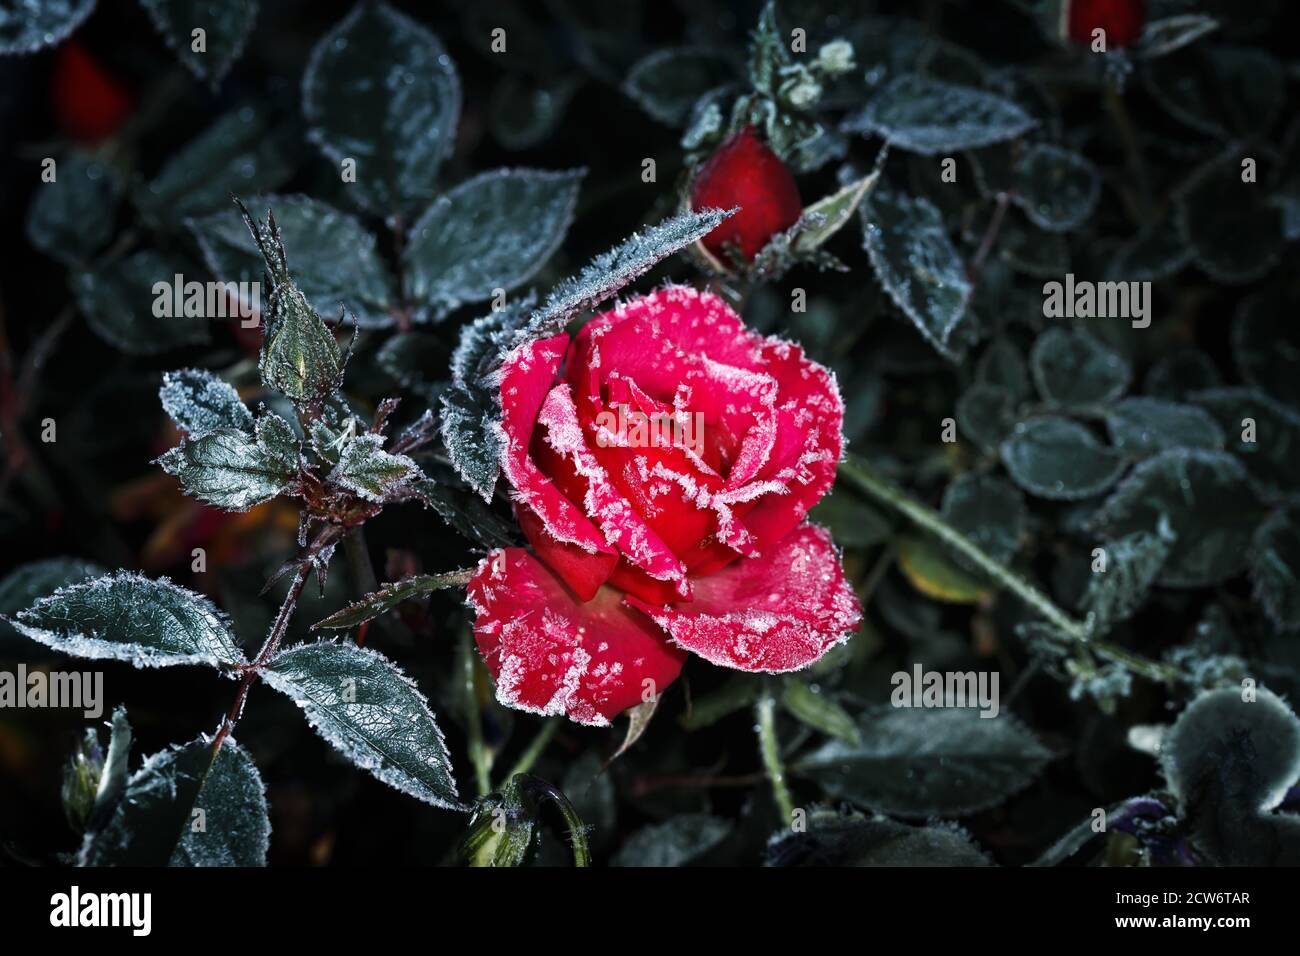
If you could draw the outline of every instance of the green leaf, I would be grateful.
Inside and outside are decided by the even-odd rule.
[[[501,518],[481,500],[469,493],[424,479],[419,479],[411,483],[412,489],[422,504],[432,509],[449,525],[472,542],[488,549],[515,546],[519,541],[517,527]]]
[[[966,311],[973,291],[960,256],[950,240],[938,209],[922,197],[913,198],[882,185],[860,206],[865,247],[878,280],[890,297],[929,342],[946,357],[955,358],[960,350],[953,339],[953,333]]]
[[[26,235],[34,247],[69,266],[81,266],[90,261],[112,238],[117,209],[123,190],[122,182],[115,169],[77,151],[58,161],[55,182],[40,182],[26,219]]]
[[[880,172],[879,168],[868,175],[847,185],[807,207],[800,220],[811,224],[799,231],[791,245],[795,253],[807,254],[819,248],[848,222],[861,203],[880,180]]]
[[[422,475],[418,467],[408,456],[386,452],[382,449],[383,437],[372,432],[357,437],[343,447],[338,463],[329,476],[330,482],[369,501],[380,503],[410,497],[410,482]]]
[[[1210,587],[1238,573],[1246,562],[1252,531],[1264,515],[1241,465],[1232,455],[1215,451],[1174,449],[1140,463],[1089,520],[1089,530],[1112,541],[1138,531],[1154,532],[1166,520],[1176,539],[1157,581],[1161,586],[1180,588]]]
[[[1294,320],[1298,304],[1279,290],[1269,290],[1249,297],[1240,306],[1232,328],[1232,354],[1243,379],[1284,404],[1294,408],[1300,408],[1300,326]],[[1205,387],[1219,385],[1218,380],[1205,383]]]
[[[969,834],[954,824],[937,822],[915,827],[878,815],[868,817],[856,812],[843,812],[819,807],[812,810],[802,831],[781,830],[768,845],[766,865],[781,867],[860,867],[871,866],[904,867],[950,866],[971,867],[992,865],[990,858],[974,844]]]
[[[343,372],[343,360],[335,337],[290,276],[281,234],[272,212],[265,224],[253,219],[240,202],[240,210],[266,264],[266,275],[271,287],[264,304],[264,335],[259,360],[259,368],[263,384],[283,394],[297,405],[310,405],[320,402],[340,388]]]
[[[38,3],[24,2],[6,5],[0,12],[0,54],[27,54],[59,43],[77,29],[95,8],[96,0],[42,0]]]
[[[435,198],[438,171],[453,147],[461,105],[461,87],[454,64],[439,39],[423,25],[385,3],[361,2],[314,47],[303,78],[303,111],[311,127],[310,136],[338,170],[346,160],[355,160],[356,182],[348,184],[360,204],[381,215],[409,214]]]
[[[793,678],[785,683],[780,700],[783,707],[792,717],[808,726],[852,745],[859,745],[862,741],[861,735],[850,714],[830,697],[815,690],[805,683]]]
[[[1160,532],[1136,531],[1124,537],[1105,544],[1106,572],[1093,572],[1079,606],[1090,618],[1090,624],[1096,633],[1104,633],[1114,625],[1129,618],[1145,601],[1173,546],[1173,535],[1162,526]]]
[[[1281,258],[1284,242],[1282,211],[1269,203],[1266,192],[1256,183],[1243,181],[1239,155],[1230,154],[1199,169],[1177,193],[1175,206],[1178,223],[1196,264],[1212,278],[1222,283],[1240,284],[1257,280],[1271,270]]]
[[[82,658],[124,660],[139,668],[191,664],[232,667],[245,663],[245,658],[230,629],[228,620],[207,598],[173,584],[166,578],[154,580],[129,572],[119,572],[61,588],[8,620],[19,633],[68,655]]]
[[[1174,118],[1196,130],[1225,140],[1265,134],[1285,105],[1285,77],[1281,62],[1263,50],[1215,45],[1203,47],[1188,47],[1154,62],[1140,72],[1149,92]]]
[[[1015,398],[1021,400],[1026,399],[1030,396],[1031,388],[1028,369],[1023,353],[1014,343],[1005,338],[998,338],[991,342],[980,357],[976,371],[977,381],[983,384],[998,386],[1005,389]]]
[[[155,27],[183,64],[197,77],[215,89],[241,53],[254,25],[258,11],[258,0],[141,0]],[[194,30],[203,30],[204,50],[195,51]]]
[[[1001,446],[1001,456],[1011,478],[1023,489],[1039,497],[1055,500],[1078,500],[1098,494],[1116,482],[1126,467],[1125,456],[1100,444],[1089,429],[1067,418],[1049,415],[1033,418],[1016,426],[1014,432]]]
[[[1122,452],[1135,457],[1145,457],[1172,448],[1192,448],[1223,449],[1224,434],[1215,419],[1198,407],[1155,398],[1132,397],[1122,400],[1106,410],[1106,424],[1113,445]]]
[[[205,317],[155,315],[154,309],[159,300],[154,288],[156,283],[166,283],[167,291],[162,293],[170,301],[174,275],[194,272],[185,260],[144,249],[116,262],[102,264],[71,276],[71,286],[79,309],[94,332],[115,348],[132,355],[152,355],[191,345],[204,344],[209,340],[209,329]]]
[[[498,288],[507,292],[530,279],[559,247],[572,221],[580,182],[586,170],[559,172],[505,168],[485,173],[466,181],[436,200],[412,227],[403,257],[408,295],[416,301],[430,305],[439,315],[466,303],[489,299]]]
[[[21,564],[0,580],[0,653],[7,654],[20,642],[26,650],[32,645],[21,639],[8,621],[9,617],[29,607],[39,599],[50,595],[60,588],[105,574],[106,570],[95,563],[69,557],[58,557]]]
[[[1148,372],[1143,384],[1145,390],[1150,396],[1171,401],[1183,401],[1189,393],[1221,385],[1221,376],[1212,359],[1202,351],[1190,348],[1184,348],[1168,354],[1156,362]]]
[[[515,344],[552,334],[561,329],[576,315],[595,308],[658,263],[705,236],[735,211],[705,210],[676,215],[634,234],[615,247],[597,256],[576,275],[557,284],[515,337]]]
[[[567,77],[548,85],[531,78],[508,73],[500,77],[492,93],[490,105],[490,126],[494,137],[504,148],[514,151],[530,149],[547,141],[562,122],[566,108],[581,83],[578,77]]]
[[[167,473],[179,479],[186,494],[226,511],[244,511],[296,488],[301,466],[301,446],[289,423],[273,413],[267,413],[257,420],[255,433],[229,428],[221,428],[189,438],[160,457],[157,462]]]
[[[1032,144],[1019,156],[1015,164],[1016,188],[1011,194],[1012,201],[1022,208],[1028,218],[1040,228],[1054,232],[1064,232],[1079,228],[1093,214],[1100,196],[1100,176],[1094,164],[1078,153],[1045,143]]]
[[[201,369],[185,369],[165,373],[159,395],[164,410],[180,430],[191,438],[222,428],[250,432],[254,429],[253,417],[232,386],[212,373]]]
[[[361,327],[385,327],[394,322],[389,312],[394,300],[392,281],[377,251],[375,238],[358,219],[321,201],[304,196],[264,195],[248,200],[254,209],[272,208],[284,242],[295,251],[294,280],[307,300],[332,307],[343,302]],[[215,277],[231,282],[260,281],[265,265],[255,239],[236,209],[230,209],[186,221]]]
[[[465,587],[466,572],[459,571],[445,574],[426,575],[414,575],[386,585],[313,625],[311,629],[342,629],[354,627],[379,616],[396,607],[404,601],[417,599],[433,592],[453,588]]]
[[[228,737],[214,759],[211,739],[203,735],[192,743],[153,754],[129,781],[105,825],[87,834],[78,856],[78,865],[146,867],[171,866],[265,866],[270,830],[264,785],[252,759],[234,740]]]
[[[491,501],[500,469],[499,442],[494,426],[501,416],[494,396],[480,392],[450,391],[442,397],[442,434],[449,458],[457,473],[486,503]]]
[[[857,747],[833,740],[792,766],[795,772],[819,781],[829,795],[873,810],[906,817],[964,816],[996,805],[1027,786],[1051,755],[1016,719],[1007,714],[982,719],[976,709],[951,707],[928,709],[881,707],[866,711],[858,720],[863,740]]]
[[[955,410],[955,419],[962,433],[985,452],[996,452],[1004,439],[1010,434],[1016,423],[1014,398],[1007,389],[999,385],[976,383],[968,388],[959,398]]]
[[[979,577],[963,569],[950,554],[931,538],[917,534],[908,534],[898,539],[898,566],[914,588],[931,599],[947,603],[966,604],[978,603],[990,594],[992,588]]]
[[[1296,476],[1300,474],[1300,413],[1272,399],[1255,389],[1232,387],[1211,389],[1191,393],[1187,400],[1207,411],[1222,427],[1229,451],[1235,452],[1255,482],[1268,492],[1278,494],[1289,494],[1295,490]]]
[[[679,128],[685,126],[694,105],[705,93],[736,79],[736,70],[729,58],[713,50],[689,47],[669,47],[656,50],[640,60],[631,68],[622,87],[623,91],[653,118],[669,126]]]
[[[321,643],[299,645],[280,652],[261,673],[266,683],[293,699],[317,733],[348,759],[389,786],[432,805],[452,809],[461,809],[442,734],[422,693],[391,661],[374,651],[351,644]]]
[[[613,856],[610,864],[617,867],[682,867],[697,861],[716,848],[731,835],[733,828],[731,821],[705,814],[689,813],[674,817],[665,822],[645,827],[633,833]]]
[[[688,732],[702,729],[739,710],[748,708],[758,700],[763,686],[750,677],[737,675],[726,680],[721,687],[693,700],[689,711],[680,718],[681,725]]]
[[[1004,480],[990,475],[967,473],[954,480],[944,492],[941,513],[947,523],[968,537],[988,555],[1003,563],[1009,562],[1018,549],[1026,527],[1026,512],[1023,498],[1016,488]]]
[[[1146,227],[1135,236],[1117,248],[1104,273],[1108,281],[1157,281],[1173,276],[1192,260],[1192,253],[1177,217],[1170,215],[1153,225]]]
[[[1132,379],[1132,369],[1126,360],[1087,332],[1053,326],[1035,340],[1029,359],[1032,375],[1039,392],[1048,403],[1066,408],[1103,404],[1118,399],[1127,389]]]
[[[1300,630],[1300,508],[1293,506],[1276,512],[1256,531],[1252,545],[1250,569],[1254,599],[1278,628],[1287,631]]]
[[[274,190],[290,178],[297,164],[299,130],[295,121],[279,116],[275,110],[244,105],[224,114],[170,158],[156,177],[134,194],[135,203],[152,219],[169,223],[227,207],[231,194],[252,195]]]
[[[1036,121],[1013,101],[977,88],[948,83],[915,74],[904,74],[893,79],[860,111],[848,117],[841,128],[846,132],[880,135],[892,146],[931,156],[984,146],[1020,136],[1036,125]]]

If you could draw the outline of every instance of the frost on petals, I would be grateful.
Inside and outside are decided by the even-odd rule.
[[[828,531],[805,523],[759,557],[743,558],[714,575],[694,581],[694,601],[684,605],[656,606],[629,595],[626,602],[647,614],[670,635],[674,643],[718,665],[746,671],[787,672],[808,667],[857,628],[862,613],[854,591],[846,581]]]
[[[603,587],[590,602],[578,603],[558,578],[524,549],[512,548],[493,552],[480,565],[468,586],[468,599],[476,614],[474,631],[479,650],[496,681],[498,699],[507,706],[542,715],[562,715],[584,725],[605,726],[620,712],[643,702],[645,694],[657,695],[676,679],[686,655],[672,645],[650,620],[621,603],[621,592]]]

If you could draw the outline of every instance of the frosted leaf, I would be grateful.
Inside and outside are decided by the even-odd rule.
[[[1104,545],[1106,556],[1106,572],[1092,574],[1079,606],[1088,616],[1088,623],[1095,633],[1103,634],[1114,625],[1130,617],[1145,601],[1168,556],[1173,544],[1173,535],[1166,526],[1158,532],[1138,531]]]
[[[818,780],[830,795],[879,812],[906,817],[962,816],[995,806],[1026,787],[1052,755],[1009,713],[983,719],[975,707],[899,708],[885,706],[867,710],[858,719],[863,743],[854,746],[834,739],[793,765],[794,772]]]
[[[442,436],[451,462],[459,475],[486,501],[490,501],[500,472],[500,455],[494,426],[500,415],[492,395],[486,392],[451,392],[442,397]]]
[[[573,219],[583,169],[560,172],[504,168],[476,176],[438,198],[412,226],[403,256],[408,296],[442,314],[465,303],[486,300],[498,289],[510,290],[531,278],[559,247]]]
[[[245,663],[245,658],[230,629],[228,619],[207,598],[172,583],[168,578],[150,579],[135,573],[121,571],[86,582],[65,586],[9,620],[18,632],[71,657],[124,660],[140,668],[190,664],[229,667]]]
[[[144,249],[114,262],[101,264],[73,274],[69,281],[79,310],[95,334],[118,350],[134,355],[152,355],[190,345],[205,344],[209,341],[209,326],[204,318],[192,316],[159,317],[153,311],[156,298],[153,285],[159,281],[170,282],[175,274],[193,273],[197,267],[186,257]]]
[[[439,39],[423,25],[385,3],[361,2],[314,47],[303,77],[303,112],[311,126],[310,137],[337,167],[348,158],[356,162],[357,178],[348,188],[360,203],[380,214],[408,213],[435,198],[439,167],[453,148],[461,104],[461,88],[454,64]]]
[[[462,390],[470,390],[486,384],[483,379],[498,367],[503,356],[503,350],[513,335],[528,319],[537,304],[532,293],[507,303],[503,308],[494,310],[468,324],[462,329],[460,338],[452,356],[451,369],[454,384]]]
[[[597,256],[577,275],[560,282],[530,318],[527,325],[516,334],[515,345],[560,331],[570,320],[580,313],[594,308],[664,259],[703,237],[734,212],[713,209],[679,214],[631,236],[621,244]]]
[[[1300,474],[1300,412],[1291,406],[1275,400],[1255,388],[1223,387],[1193,391],[1186,396],[1189,402],[1202,408],[1214,418],[1223,429],[1227,449],[1235,453],[1257,486],[1273,494],[1290,496],[1295,486],[1296,476]],[[1244,434],[1246,418],[1254,422],[1253,434]],[[1282,353],[1288,346],[1287,342],[1278,342],[1275,347]]]
[[[221,428],[253,431],[253,418],[233,387],[212,373],[201,369],[186,369],[164,373],[159,395],[164,410],[180,430],[193,438]]]
[[[1013,101],[981,89],[948,83],[914,74],[904,74],[893,79],[860,111],[847,117],[841,128],[846,132],[879,135],[892,145],[925,155],[936,155],[985,146],[1022,135],[1036,125],[1036,121]]]
[[[59,160],[58,177],[55,182],[42,184],[31,204],[26,223],[26,234],[34,247],[74,268],[91,260],[112,239],[117,208],[123,191],[122,179],[113,167],[81,152],[75,152]]]
[[[367,433],[357,437],[344,446],[337,465],[328,477],[331,482],[369,501],[380,503],[409,495],[409,482],[421,476],[418,466],[408,456],[386,452],[382,448],[383,436],[373,433]]]
[[[859,207],[864,229],[864,244],[878,280],[894,302],[907,316],[927,340],[946,357],[955,358],[960,351],[952,336],[966,310],[973,291],[960,256],[948,237],[940,211],[924,197],[914,198],[881,184]]]
[[[1259,527],[1254,537],[1251,558],[1251,578],[1255,600],[1279,629],[1290,631],[1300,630],[1300,510],[1294,506],[1278,511]]]
[[[1078,153],[1049,144],[1037,143],[1026,149],[1015,162],[1016,187],[1010,195],[1013,202],[1022,208],[1029,219],[1043,229],[1055,232],[1074,230],[1083,224],[1095,210],[1101,191],[1100,173],[1092,162]]]
[[[685,125],[695,104],[703,95],[735,78],[735,68],[728,58],[715,51],[703,48],[679,47],[657,50],[644,57],[631,67],[622,86],[623,91],[653,118],[666,125],[679,128]]]
[[[211,739],[205,735],[183,746],[170,748],[150,756],[129,781],[104,825],[87,833],[77,858],[80,866],[265,866],[270,828],[264,784],[249,754],[228,736],[214,760]],[[202,810],[203,828],[196,828],[196,810]]]
[[[264,260],[269,290],[264,290],[263,313],[263,340],[259,358],[259,371],[264,384],[281,393],[297,404],[309,403],[325,399],[340,387],[343,373],[343,359],[334,336],[290,276],[282,237],[273,213],[269,211],[266,224],[254,219],[242,203],[236,200],[248,231],[253,237]]]
[[[0,11],[0,54],[26,54],[57,44],[74,31],[89,15],[95,6],[96,0],[41,0],[41,2],[25,2],[5,5]]]
[[[216,507],[231,511],[243,511],[295,488],[300,472],[300,445],[289,423],[273,413],[267,413],[257,420],[255,434],[228,428],[220,428],[186,440],[159,458],[157,462],[165,471],[179,479],[186,493]]]
[[[1098,494],[1117,482],[1128,463],[1119,452],[1102,445],[1086,427],[1070,419],[1053,415],[1044,415],[1019,424],[1001,446],[1000,454],[1011,478],[1023,489],[1036,496],[1053,500],[1078,500]]]
[[[1120,397],[1127,389],[1132,379],[1132,367],[1122,356],[1086,331],[1053,326],[1036,339],[1029,355],[1030,370],[1037,389],[1047,403],[1064,407],[1085,406],[1110,402]]]
[[[408,600],[413,600],[436,591],[465,586],[465,572],[452,572],[447,574],[431,574],[415,575],[387,584],[312,626],[312,629],[341,629],[354,627],[379,616]]]
[[[811,866],[890,866],[991,866],[992,862],[964,829],[952,823],[934,822],[915,827],[878,815],[867,816],[859,813],[816,807],[807,815],[806,828],[796,832],[783,827],[769,841],[766,865],[780,867]]]
[[[518,540],[518,528],[497,515],[482,501],[466,491],[439,484],[427,478],[411,482],[412,491],[423,505],[434,510],[449,525],[472,542],[489,549],[514,545]]]
[[[124,706],[119,705],[112,712],[110,724],[110,737],[95,795],[92,812],[88,822],[94,826],[106,818],[118,801],[128,782],[130,753],[134,735]]]
[[[328,310],[336,310],[342,302],[351,318],[364,327],[384,327],[394,322],[389,312],[394,296],[391,279],[376,249],[375,238],[357,218],[322,201],[301,195],[256,196],[248,201],[253,209],[273,209],[283,241],[294,251],[294,280],[306,299]],[[255,240],[235,209],[225,209],[200,218],[186,220],[201,249],[206,263],[217,278],[229,282],[260,281],[265,266]]]
[[[184,218],[227,207],[231,193],[256,194],[275,189],[288,180],[297,167],[300,130],[259,105],[239,107],[223,115],[169,158],[155,178],[134,194],[133,199],[150,218],[176,224]]]
[[[1219,22],[1212,17],[1202,14],[1176,14],[1148,22],[1144,27],[1135,50],[1136,57],[1149,60],[1170,54],[1192,43],[1219,28]]]
[[[393,663],[374,651],[351,644],[322,642],[295,646],[279,653],[261,674],[267,684],[290,697],[303,710],[312,728],[344,756],[389,786],[432,805],[450,809],[461,809],[443,737],[422,693]]]
[[[1266,515],[1239,460],[1224,452],[1193,449],[1172,449],[1140,463],[1091,517],[1087,530],[1111,541],[1139,530],[1154,531],[1166,520],[1176,539],[1157,580],[1164,587],[1195,588],[1215,585],[1243,570],[1249,554],[1252,531]]]
[[[1002,478],[972,472],[959,476],[945,489],[941,512],[946,521],[997,561],[1009,562],[1020,546],[1027,522],[1023,497],[1016,488]]]
[[[258,11],[258,0],[141,0],[155,27],[178,58],[194,75],[215,89],[241,53],[254,25]],[[193,51],[192,31],[198,27],[206,31],[206,49],[202,52]]]
[[[674,867],[685,866],[714,849],[731,834],[733,827],[731,821],[704,814],[682,814],[663,823],[646,827],[632,834],[612,858],[611,865],[621,867]]]
[[[1106,426],[1112,442],[1117,449],[1134,457],[1142,457],[1171,448],[1190,447],[1221,449],[1224,445],[1224,433],[1212,416],[1196,406],[1149,397],[1130,397],[1119,402],[1106,410]]]
[[[62,587],[106,574],[106,569],[94,563],[68,557],[57,557],[19,565],[0,581],[0,654],[8,655],[9,646],[15,641],[26,646],[26,641],[18,636],[6,619],[29,607],[40,598],[48,596]]]

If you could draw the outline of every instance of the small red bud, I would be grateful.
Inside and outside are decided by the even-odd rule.
[[[133,98],[127,88],[105,69],[74,39],[61,46],[57,54],[51,86],[51,96],[55,115],[60,126],[67,134],[80,141],[91,143],[103,140],[114,134],[133,109]]]
[[[1069,0],[1068,19],[1068,32],[1071,39],[1079,44],[1091,45],[1093,38],[1093,31],[1099,28],[1105,31],[1106,49],[1130,47],[1140,36],[1146,21],[1145,0]]]
[[[691,209],[740,207],[739,211],[710,232],[702,241],[707,250],[727,262],[724,245],[735,244],[746,260],[752,260],[773,236],[789,228],[798,220],[802,211],[802,203],[793,175],[776,154],[757,138],[752,127],[746,127],[722,145],[701,167],[691,187]]]

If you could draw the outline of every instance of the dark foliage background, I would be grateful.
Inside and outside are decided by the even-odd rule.
[[[1099,535],[1084,529],[1115,482],[1067,496],[1033,491],[1092,467],[1076,436],[1026,453],[1032,461],[1009,481],[1001,441],[1041,409],[1025,360],[1052,323],[1042,317],[1042,283],[1065,275],[1103,279],[1123,255],[1128,275],[1156,280],[1151,328],[1111,319],[1074,322],[1133,369],[1131,393],[1178,401],[1205,387],[1260,387],[1281,410],[1256,451],[1225,441],[1262,488],[1258,507],[1221,517],[1240,503],[1235,478],[1176,521],[1178,540],[1224,549],[1198,586],[1139,588],[1137,609],[1109,638],[1191,676],[1170,686],[1108,670],[1082,674],[1016,629],[1033,616],[883,509],[842,486],[818,514],[833,528],[867,609],[863,629],[835,659],[802,678],[854,717],[888,701],[891,674],[920,662],[931,670],[999,670],[1003,705],[1051,758],[1011,752],[1000,798],[950,813],[884,808],[915,827],[931,816],[954,821],[997,864],[1029,863],[1096,809],[1169,787],[1156,758],[1130,744],[1132,728],[1170,723],[1199,690],[1253,679],[1293,701],[1300,687],[1294,501],[1300,474],[1300,335],[1297,331],[1297,20],[1291,3],[1148,2],[1152,13],[1212,15],[1219,28],[1187,49],[1135,64],[1122,93],[1123,115],[1107,107],[1104,67],[1047,36],[1032,2],[792,3],[777,6],[782,25],[807,27],[810,48],[839,36],[854,42],[857,69],[823,104],[832,125],[862,107],[886,79],[909,70],[1013,94],[1041,123],[1027,138],[1083,154],[1098,176],[1099,200],[1082,223],[1062,231],[1043,230],[1012,203],[985,259],[979,253],[1009,160],[1005,144],[926,155],[896,147],[883,170],[892,188],[931,200],[964,264],[979,263],[971,312],[945,357],[902,317],[873,273],[856,218],[827,245],[849,271],[821,272],[806,264],[746,292],[749,323],[796,338],[841,376],[850,447],[936,508],[959,475],[986,474],[999,483],[969,529],[996,543],[1014,526],[1004,559],[1039,582],[1063,608],[1078,607]],[[257,596],[265,577],[292,551],[295,512],[278,502],[230,517],[192,502],[151,462],[177,440],[156,399],[161,373],[177,367],[248,370],[248,355],[232,325],[213,327],[210,342],[144,355],[112,346],[89,326],[69,287],[85,269],[33,246],[28,225],[42,158],[73,150],[51,101],[54,53],[0,58],[0,338],[13,383],[25,355],[48,346],[20,420],[0,423],[7,440],[17,430],[34,457],[7,473],[0,505],[0,573],[59,555],[161,575],[211,596],[253,651],[272,620],[278,595]],[[438,178],[444,188],[500,166],[588,170],[564,244],[529,283],[544,290],[638,228],[675,212],[689,164],[680,129],[654,119],[624,90],[631,68],[653,52],[690,44],[742,62],[762,5],[718,0],[513,3],[395,3],[441,37],[460,76],[464,100],[454,147]],[[639,742],[590,785],[620,735],[564,725],[533,771],[567,791],[590,826],[596,862],[607,862],[648,826],[667,824],[658,846],[680,846],[679,861],[759,864],[779,826],[754,737],[753,682],[692,661]],[[255,106],[283,169],[264,183],[260,166],[240,193],[299,193],[354,209],[334,166],[309,143],[299,107],[300,81],[312,47],[352,6],[335,0],[263,3],[245,50],[215,91],[183,70],[136,3],[104,0],[75,38],[133,93],[133,116],[101,155],[129,184],[144,182],[228,110]],[[288,701],[258,686],[238,732],[268,784],[272,864],[432,864],[451,860],[467,818],[415,802],[351,767],[311,732]],[[63,769],[86,724],[69,710],[0,713],[0,845],[10,862],[52,863],[79,845],[59,800]],[[454,594],[436,594],[375,622],[368,641],[399,662],[432,699],[463,794],[472,792],[457,649],[466,611]],[[101,661],[109,704],[127,704],[141,754],[212,730],[234,687],[201,669],[144,670]],[[394,329],[364,331],[348,373],[347,392],[363,408],[399,391],[408,422],[438,394],[459,327],[482,312],[481,303],[458,307],[436,324],[415,324],[403,376],[381,354]],[[429,510],[390,507],[365,530],[380,580],[471,565],[482,552]],[[1196,816],[1168,795],[1129,814],[1150,821],[1062,855],[1073,861],[1184,862]],[[107,256],[148,247],[200,258],[194,237],[168,209],[145,210],[131,195],[109,214]],[[805,204],[872,168],[881,139],[853,133],[838,154],[799,173]],[[486,701],[483,731],[503,772],[524,750],[539,722]],[[323,598],[309,587],[291,637],[365,590],[340,554]],[[1261,604],[1255,529],[1276,514],[1291,518],[1269,607]],[[1198,192],[1197,171],[1257,156],[1262,207],[1247,209],[1220,177]],[[791,781],[797,805],[881,809],[881,801],[797,772]],[[780,862],[853,858],[854,846],[823,819],[824,840],[773,854]],[[791,763],[827,744],[828,734],[782,711],[777,725]],[[8,631],[0,634],[2,664],[53,662],[49,652]],[[537,862],[566,861],[561,821],[546,810]],[[1077,414],[1102,444],[1122,387]],[[912,832],[914,858],[947,861],[943,830]],[[924,774],[903,756],[872,771],[927,791]],[[385,223],[362,210],[385,258],[397,252]],[[655,273],[691,282],[700,272],[680,256]],[[1230,83],[1205,51],[1238,50]],[[491,54],[487,38],[496,25],[508,28],[510,55]],[[1086,364],[1057,378],[1097,383],[1109,372]],[[940,155],[958,156],[958,183],[938,181]],[[208,549],[208,572],[190,572],[190,548]],[[793,288],[808,290],[808,313],[787,311]],[[554,118],[526,99],[536,89],[549,90]],[[1166,230],[1157,242],[1134,244],[1146,221]],[[1220,753],[1209,737],[1188,742],[1189,754]],[[44,418],[57,421],[57,443],[39,441]],[[1254,860],[1274,863],[1276,845],[1264,839]],[[1156,449],[1119,450],[1125,468]],[[949,416],[956,416],[958,442],[939,440]],[[644,158],[656,159],[657,182],[641,181]],[[1155,533],[1164,504],[1156,500],[1144,529]],[[912,728],[918,748],[938,730]]]

